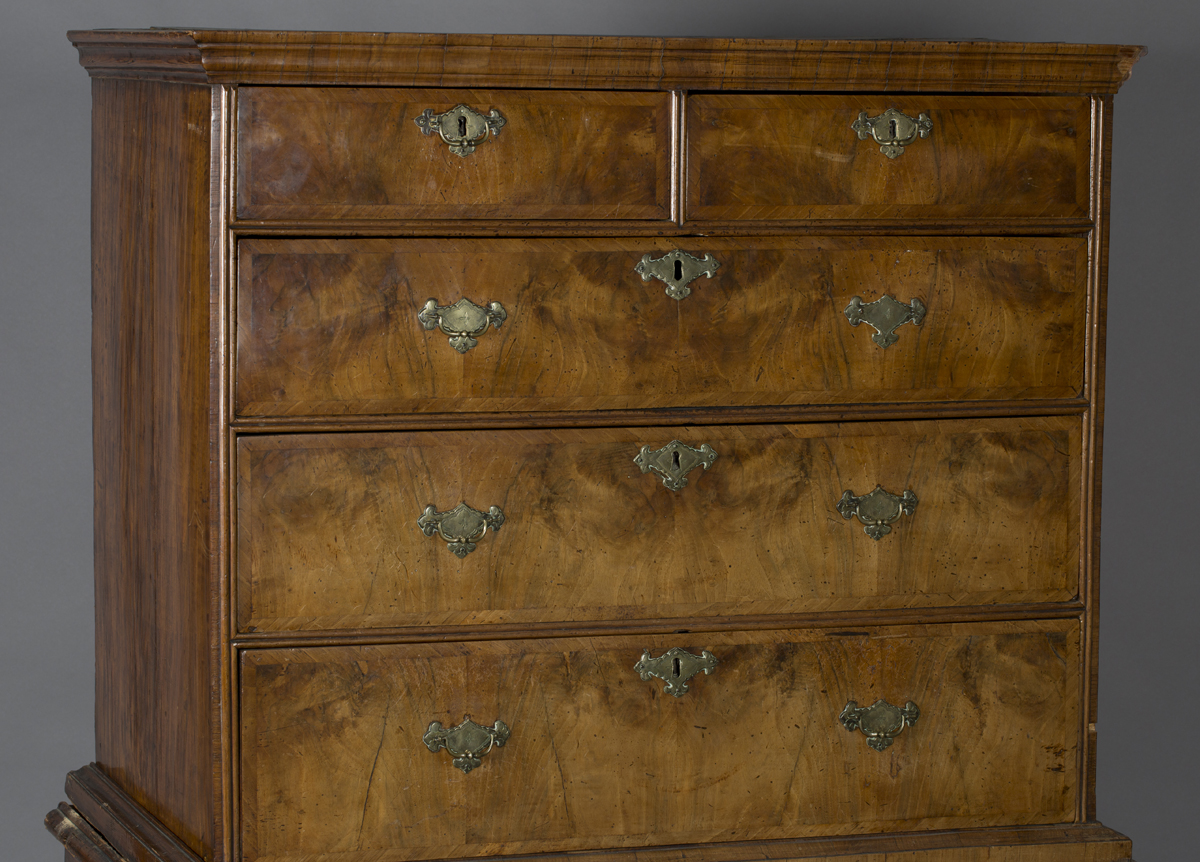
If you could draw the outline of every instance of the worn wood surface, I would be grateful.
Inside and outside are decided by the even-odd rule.
[[[686,220],[848,218],[889,219],[889,228],[901,227],[905,219],[960,217],[1041,217],[1076,218],[1088,215],[1090,102],[1084,97],[992,97],[700,94],[689,96],[686,105]],[[924,111],[934,123],[929,138],[917,140],[895,159],[888,159],[872,139],[859,140],[851,125],[862,111],[875,117],[891,106],[913,117]]]
[[[496,86],[615,89],[698,89],[1022,92],[1116,92],[1146,49],[1139,46],[995,42],[703,39],[622,37],[257,31],[176,29],[71,31],[68,36],[79,50],[81,64],[97,77],[141,77],[199,82],[282,84],[349,84],[409,86]]]
[[[327,854],[348,860],[415,859],[642,845],[1071,821],[1074,816],[1080,687],[1078,622],[1062,620],[821,632],[788,631],[569,640],[247,651],[242,660],[243,858],[287,860]],[[488,726],[498,718],[510,726],[512,737],[469,775],[454,769],[446,752],[428,752],[421,737],[431,720],[452,728],[466,716]],[[882,754],[839,724],[838,715],[850,700],[866,704],[917,702],[922,716]],[[642,681],[632,667],[646,647],[655,655],[675,645],[696,653],[709,648],[720,662],[712,675],[695,677],[681,699],[665,695],[661,680]]]
[[[249,858],[303,859],[315,841],[352,862],[606,848],[594,860],[695,862],[826,857],[858,862],[1114,862],[1131,856],[1127,839],[1084,820],[1094,817],[1099,492],[1111,98],[1142,51],[1138,47],[897,42],[797,42],[201,31],[96,31],[71,34],[94,81],[97,646],[97,767],[74,774],[50,825],[73,862],[235,862],[224,842],[245,823]],[[524,100],[504,130],[463,161],[420,132],[386,87],[433,88],[451,104],[495,93]],[[400,264],[439,286],[402,285],[421,302],[448,286],[485,303],[510,288],[520,310],[461,357],[436,333],[402,331],[418,308],[400,311]],[[524,729],[467,777],[418,745],[428,718],[404,719],[403,709],[494,710],[503,697]],[[898,700],[884,674],[930,682],[937,705],[881,756],[833,723],[849,682]],[[462,562],[414,527],[421,508],[453,484],[465,499],[499,487],[508,522]],[[884,352],[840,315],[849,297],[920,282],[930,315]],[[642,646],[729,649],[717,671],[677,702],[631,673]],[[722,454],[677,496],[630,463],[638,446],[699,432]],[[919,507],[878,544],[832,509],[843,483],[863,494],[877,481],[918,492]],[[680,304],[628,271],[642,253],[678,247],[730,256]],[[892,162],[848,129],[855,116],[891,105],[932,114],[935,132]],[[830,743],[804,748],[778,741],[819,713]],[[747,711],[713,750],[718,723],[681,721],[680,709],[729,715]],[[421,702],[405,694],[414,674],[460,683]],[[825,297],[805,305],[787,267],[800,259]],[[241,154],[221,124],[241,98],[243,139],[262,146]],[[250,310],[253,337],[227,352],[221,329]],[[701,747],[653,746],[650,732],[706,734]],[[240,441],[227,426],[225,381],[238,384]],[[232,523],[220,504],[239,467],[244,492]],[[518,128],[550,145],[500,151]],[[225,278],[229,249],[242,242],[241,283]],[[650,699],[646,721],[625,728],[634,695]],[[260,184],[241,198],[229,166],[236,163]],[[593,311],[637,307],[634,329]],[[449,815],[401,815],[428,785],[423,802]],[[744,424],[859,419],[834,428]],[[250,697],[239,711],[235,686],[240,652]],[[819,770],[802,767],[841,752],[860,759]],[[750,695],[698,699],[735,681]],[[330,85],[318,93],[254,85]],[[932,498],[909,479],[937,476]],[[221,580],[233,537],[234,581]],[[521,287],[506,288],[501,271],[520,271]],[[398,764],[416,744],[417,771]],[[268,113],[250,109],[291,92]],[[491,260],[482,282],[467,268]]]
[[[101,771],[96,764],[90,764],[68,774],[66,788],[68,798],[73,804],[72,809],[111,846],[111,862],[201,862],[201,857],[188,848],[157,819],[151,815]]]
[[[239,218],[296,219],[319,218],[583,218],[670,219],[672,200],[673,107],[671,94],[556,91],[423,90],[330,88],[248,88],[238,90],[237,213]],[[507,123],[469,156],[454,155],[438,134],[425,135],[413,120],[428,108],[439,114],[462,103],[484,113],[496,108]]]
[[[1065,398],[1081,395],[1087,288],[1086,242],[1082,239],[831,238],[705,239],[373,240],[242,240],[239,245],[236,411],[242,417],[469,411],[473,412]],[[466,354],[458,354],[441,331],[426,332],[417,316],[429,297],[446,307],[465,297],[480,306],[499,301],[508,315],[499,329],[490,328]],[[657,278],[645,283],[634,268],[645,253],[658,258],[678,245],[698,257],[710,252],[720,264],[713,278],[699,277],[683,301],[670,298]],[[844,312],[855,295],[870,303],[886,294],[905,302],[920,298],[928,309],[923,324],[898,327],[896,343],[882,349],[868,323],[851,326]]]
[[[1097,128],[1097,150],[1094,154],[1094,175],[1097,229],[1091,234],[1092,248],[1089,256],[1092,263],[1091,282],[1096,285],[1092,299],[1089,363],[1087,378],[1090,408],[1085,420],[1085,486],[1087,490],[1084,523],[1085,572],[1091,574],[1086,583],[1087,623],[1084,639],[1085,651],[1085,670],[1088,694],[1082,724],[1087,742],[1081,781],[1086,790],[1080,813],[1083,819],[1096,820],[1096,769],[1099,668],[1100,577],[1102,463],[1104,407],[1105,348],[1108,281],[1108,240],[1111,201],[1107,193],[1110,181],[1113,122],[1112,98],[1098,99]]]
[[[807,425],[241,437],[238,446],[238,574],[240,631],[452,623],[507,623],[691,616],[1070,599],[1078,590],[1080,422],[1072,417]],[[461,561],[439,537],[425,537],[415,523],[427,504],[447,512],[462,501],[482,512],[499,505],[507,520]],[[912,489],[919,505],[878,542],[835,509],[844,491],[867,494],[878,484],[895,495]],[[692,471],[688,486],[675,493],[632,462],[644,444],[656,449],[675,439],[712,446],[719,456],[711,468]]]
[[[95,498],[96,648],[96,760],[120,787],[199,855],[212,855],[214,790],[210,693],[214,669],[209,664],[210,557],[208,532],[210,499],[208,226],[210,91],[175,84],[96,79],[93,83],[92,283]]]

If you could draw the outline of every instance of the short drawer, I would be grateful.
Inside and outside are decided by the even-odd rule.
[[[668,93],[350,88],[243,87],[238,92],[237,169],[237,216],[246,220],[371,219],[667,219],[671,218],[672,98]],[[443,130],[456,141],[460,130],[477,143],[464,145],[443,140]]]
[[[416,625],[528,623],[570,620],[673,619],[728,615],[1069,600],[1076,595],[1079,572],[1080,419],[1071,417],[793,425],[246,436],[237,441],[238,618],[241,631],[323,630]]]
[[[674,256],[676,241],[645,239],[243,240],[239,245],[235,411],[242,416],[590,410],[674,407],[1073,398],[1082,392],[1087,299],[1087,245],[1082,238],[759,237],[678,240],[688,257]]]
[[[1089,215],[1089,158],[1091,107],[1087,97],[959,97],[912,95],[810,95],[701,94],[687,98],[687,170],[685,216],[689,221],[726,220],[884,219],[899,228],[909,219],[1081,219]],[[889,157],[866,123],[875,119],[882,138],[892,141],[892,134],[916,133],[916,138]],[[915,127],[927,119],[924,138]],[[856,125],[867,135],[861,140]]]
[[[244,860],[403,860],[919,830],[1074,822],[1079,768],[1080,638],[1077,620],[1055,620],[910,627],[688,634],[660,636],[250,650],[241,653],[241,815]],[[666,693],[673,655],[680,660],[681,697]],[[480,726],[473,741],[458,727],[468,718]],[[859,712],[882,701],[900,709]],[[687,654],[706,660],[707,675]]]

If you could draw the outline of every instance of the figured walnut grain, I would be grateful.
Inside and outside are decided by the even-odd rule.
[[[500,848],[519,853],[631,846],[1062,822],[1074,812],[1080,688],[1078,620],[1058,620],[811,632],[795,631],[414,645],[255,650],[243,652],[243,852],[246,859],[300,860],[330,853],[348,861],[484,856]],[[455,770],[446,752],[428,752],[420,738],[431,720],[456,725],[466,714],[481,724],[503,719],[513,734],[469,775]],[[849,699],[867,705],[878,699],[918,702],[922,717],[881,754],[836,718]],[[669,697],[658,680],[643,682],[631,668],[646,647],[655,654],[674,646],[711,650],[720,661],[712,675],[697,677],[683,698]]]
[[[1083,97],[998,97],[697,94],[687,99],[687,169],[685,215],[689,221],[736,219],[888,219],[893,229],[902,229],[907,218],[1080,218],[1089,214],[1090,101]],[[861,111],[875,117],[891,106],[915,118],[924,111],[934,123],[929,137],[917,140],[895,159],[886,158],[872,139],[860,140],[851,126]]]
[[[275,631],[409,625],[636,619],[1032,601],[1066,601],[1076,594],[1079,570],[1079,420],[1075,417],[822,425],[503,431],[244,437],[238,443],[239,630]],[[507,521],[461,560],[440,539],[425,537],[415,523],[428,503],[445,512],[464,501],[482,512],[499,505]],[[913,489],[920,506],[880,541],[871,540],[857,521],[846,522],[834,507],[845,490],[864,495],[878,484],[895,494]],[[674,493],[632,461],[642,445],[661,447],[673,439],[713,446],[719,457],[709,470],[692,472],[688,487]]]
[[[248,87],[238,91],[237,216],[251,219],[396,218],[576,218],[670,219],[671,215],[671,154],[674,147],[671,94],[591,92]],[[454,155],[437,134],[424,135],[414,121],[426,108],[440,114],[462,103],[485,114],[496,108],[507,121],[498,133],[467,156]]]
[[[1082,394],[1086,301],[1086,241],[1076,238],[706,238],[648,239],[242,240],[239,245],[236,411],[242,417],[568,410],[1069,398]],[[480,305],[500,301],[508,315],[502,326],[479,336],[479,345],[459,355],[440,331],[425,332],[416,315],[431,296],[444,306],[465,297]],[[721,264],[714,278],[693,282],[691,295],[680,302],[667,297],[662,281],[643,282],[633,268],[646,252],[656,258],[674,247],[715,256]],[[844,312],[854,295],[871,302],[887,293],[904,302],[919,297],[929,309],[922,326],[900,326],[897,342],[885,350],[872,341],[870,325],[851,327]]]

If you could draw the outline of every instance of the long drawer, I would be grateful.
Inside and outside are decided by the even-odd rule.
[[[1087,292],[1086,241],[1080,238],[792,238],[680,239],[691,259],[671,256],[673,241],[646,239],[243,240],[239,245],[235,409],[242,416],[633,409],[672,407],[1071,398],[1082,393]]]
[[[658,618],[1067,600],[1076,595],[1079,573],[1080,420],[1069,417],[793,425],[244,436],[238,440],[238,621],[243,632],[413,625]]]
[[[736,219],[886,219],[891,230],[911,219],[1087,218],[1089,213],[1091,110],[1087,97],[1034,97],[843,94],[833,95],[699,94],[687,99],[687,174],[685,216],[692,221]],[[885,142],[907,140],[903,147]]]
[[[243,859],[365,862],[879,832],[1069,822],[1075,819],[1079,751],[1080,653],[1078,620],[1058,620],[824,631],[771,631],[661,636],[253,650],[241,653],[241,788]]]
[[[573,218],[670,219],[675,118],[670,93],[633,92],[282,87],[242,87],[238,92],[237,169],[237,215],[244,219],[468,219]]]

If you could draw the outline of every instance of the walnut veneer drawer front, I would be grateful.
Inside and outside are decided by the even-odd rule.
[[[1078,586],[1080,422],[1071,416],[1046,418],[716,427],[428,432],[242,437],[238,443],[238,597],[241,630],[335,629],[401,625],[669,618],[730,614],[1070,600]]]
[[[1067,822],[1075,818],[1080,697],[1078,621],[1058,620],[828,631],[783,631],[245,651],[241,681],[243,859],[396,860],[908,830]],[[671,657],[641,678],[634,668],[646,649],[654,659],[673,647],[717,660],[702,674],[685,655],[675,697],[665,691]],[[881,700],[906,711],[881,734],[877,715],[855,730],[850,715]],[[487,735],[468,745],[444,734],[467,718],[498,732],[489,751]]]
[[[1092,105],[1086,97],[963,97],[900,95],[810,95],[702,94],[687,99],[687,178],[685,216],[690,220],[723,219],[804,219],[1087,218],[1089,211],[1089,147]],[[889,158],[863,123],[880,118],[880,135],[889,141],[888,126],[912,133],[913,141]],[[911,121],[929,121],[919,132]],[[852,127],[864,128],[864,141]],[[890,108],[905,116],[887,115]]]
[[[673,240],[649,239],[244,240],[239,244],[236,411],[243,416],[492,411],[633,409],[676,406],[1021,399],[1079,397],[1083,383],[1088,245],[1080,238],[775,237],[679,239],[692,258],[667,258],[664,281],[653,276],[653,266],[676,247]]]
[[[245,88],[238,91],[237,216],[244,219],[576,218],[669,219],[671,215],[672,96],[668,93],[362,88]],[[450,144],[431,125],[431,119],[454,139],[461,128],[469,137],[482,128],[476,144]],[[475,113],[452,112],[459,104]]]

